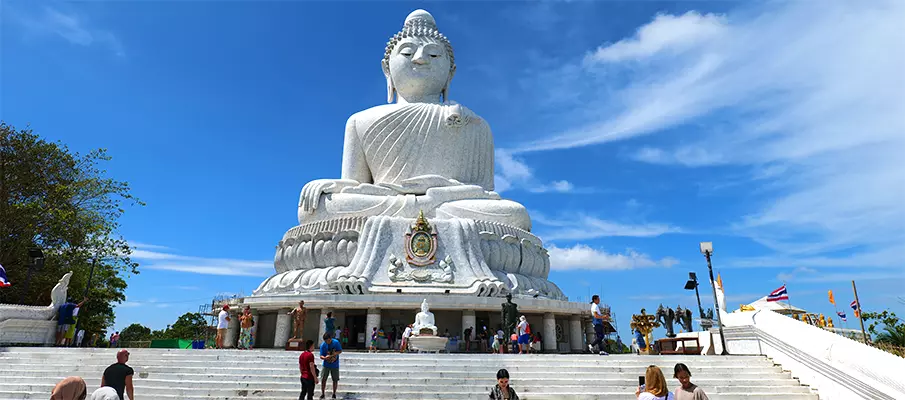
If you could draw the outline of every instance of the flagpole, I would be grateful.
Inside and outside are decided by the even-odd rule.
[[[788,306],[789,316],[791,319],[792,311],[792,307],[789,294],[788,293],[788,288],[785,281],[783,281],[783,285],[786,289],[787,304]]]
[[[858,296],[856,287],[854,279],[852,280],[852,284],[856,305],[857,308],[856,312],[859,319],[862,332],[865,344],[869,344],[869,339],[866,333],[862,316],[862,308]]]

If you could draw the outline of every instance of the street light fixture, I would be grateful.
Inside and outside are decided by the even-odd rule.
[[[44,264],[44,255],[42,250],[36,246],[28,250],[28,254],[31,259],[31,261],[28,266],[27,275],[23,290],[20,293],[19,304],[24,304],[24,296],[28,291],[34,270],[43,268]]]
[[[720,337],[723,349],[721,355],[729,355],[729,353],[726,344],[720,312],[720,305],[717,298],[715,283],[712,271],[711,257],[713,253],[713,247],[712,242],[700,242],[700,250],[702,254],[704,254],[707,261],[709,274],[714,298],[715,312],[719,326]]]
[[[698,287],[699,285],[696,276],[696,272],[689,272],[689,279],[686,283],[684,289],[687,290],[694,290],[696,294],[697,301],[699,306],[699,314],[702,321],[705,317],[700,298]]]

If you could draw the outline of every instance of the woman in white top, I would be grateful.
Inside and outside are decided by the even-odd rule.
[[[645,386],[639,386],[635,393],[638,400],[675,400],[674,395],[668,391],[665,377],[662,372],[657,366],[651,365],[647,369],[645,373]]]

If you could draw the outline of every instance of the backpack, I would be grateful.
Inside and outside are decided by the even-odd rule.
[[[525,333],[525,334],[529,334],[530,335],[531,333],[530,324],[527,324],[526,322]]]

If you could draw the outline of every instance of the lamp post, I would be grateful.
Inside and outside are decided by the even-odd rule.
[[[88,298],[89,289],[90,289],[94,273],[98,260],[96,255],[91,265],[88,279],[84,291],[83,298],[86,299]],[[86,311],[80,311],[80,316],[76,319],[75,335],[78,335],[80,328],[82,319],[85,317]],[[76,347],[77,345],[76,341],[71,342],[71,346]]]
[[[715,310],[719,327],[720,337],[723,349],[721,355],[729,355],[729,353],[726,344],[720,312],[721,310],[718,302],[712,269],[711,258],[713,251],[713,247],[712,242],[700,242],[700,250],[702,254],[704,254],[707,261],[710,280],[713,291]]]
[[[31,261],[28,267],[26,280],[23,289],[20,293],[19,304],[24,304],[24,296],[28,291],[33,273],[35,268],[39,269],[43,268],[44,264],[44,255],[41,249],[37,247],[28,249],[28,253]]]
[[[695,290],[697,300],[699,308],[699,314],[701,319],[704,319],[705,317],[700,298],[698,287],[698,283],[695,272],[689,272],[689,279],[686,283],[684,289],[689,290]]]

